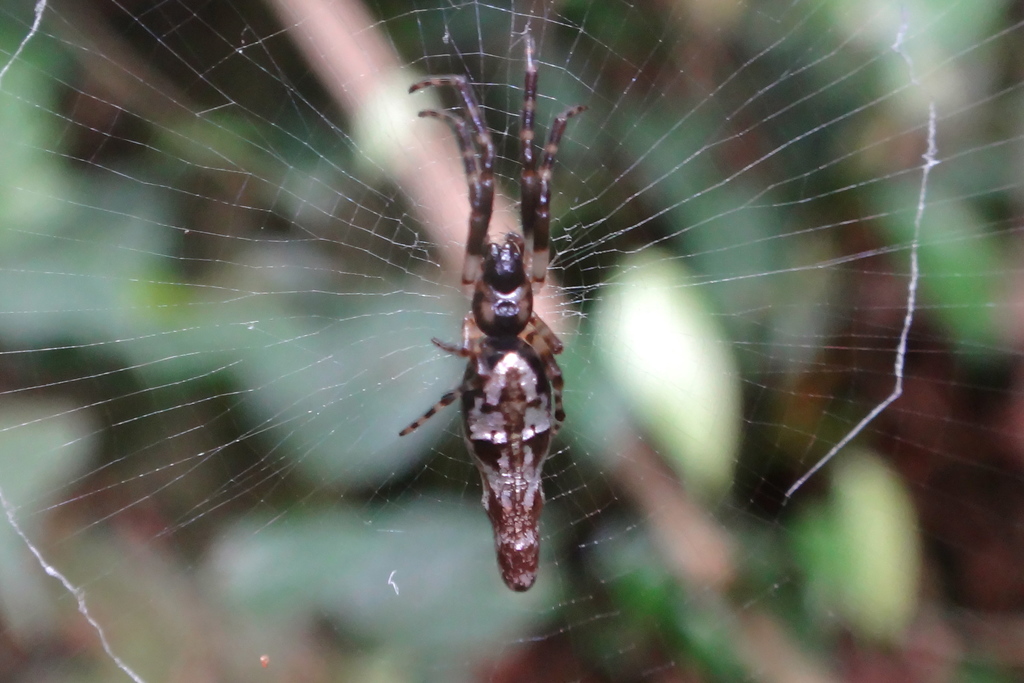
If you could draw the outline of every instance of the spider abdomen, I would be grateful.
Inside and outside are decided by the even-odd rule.
[[[548,454],[554,429],[551,388],[539,355],[529,344],[517,337],[507,338],[484,338],[479,358],[467,368],[466,385],[475,387],[465,391],[462,397],[464,427],[467,444],[480,473],[484,491],[483,504],[493,528],[499,565],[505,583],[515,591],[525,591],[535,582],[539,560],[539,521],[544,499],[541,483],[542,466]]]

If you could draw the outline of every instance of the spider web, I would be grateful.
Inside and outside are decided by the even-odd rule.
[[[0,1],[0,235],[0,420],[0,677],[4,680],[407,680],[654,681],[1009,680],[1021,670],[1022,543],[1019,258],[1021,19],[1014,3],[818,0],[749,3],[228,1],[100,2]],[[589,106],[566,130],[554,172],[552,269],[536,308],[562,338],[567,420],[546,467],[541,574],[530,592],[514,595],[501,584],[476,472],[464,448],[453,406],[404,439],[397,433],[458,382],[464,367],[428,341],[456,339],[469,301],[459,282],[469,209],[459,153],[446,127],[415,112],[457,104],[444,89],[406,94],[425,75],[466,74],[473,83],[498,150],[494,237],[518,226],[518,130],[526,30],[539,45],[539,136],[566,105]]]

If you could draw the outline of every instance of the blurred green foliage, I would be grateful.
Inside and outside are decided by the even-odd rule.
[[[468,302],[438,265],[438,246],[381,167],[387,158],[360,145],[373,110],[338,113],[264,9],[234,2],[234,18],[187,11],[216,34],[255,29],[262,53],[191,54],[206,29],[145,12],[104,17],[123,43],[79,48],[70,9],[58,6],[0,82],[0,340],[4,406],[0,429],[0,487],[20,528],[81,586],[127,658],[151,680],[187,680],[192,667],[208,667],[214,680],[251,680],[264,650],[283,671],[307,658],[321,663],[308,680],[343,680],[355,670],[386,681],[480,679],[539,643],[571,640],[572,679],[639,680],[662,665],[707,681],[756,679],[740,621],[767,614],[807,658],[831,671],[846,647],[898,651],[919,615],[920,575],[930,563],[910,489],[868,429],[829,482],[823,473],[785,509],[781,493],[889,392],[915,252],[922,270],[913,344],[937,346],[981,366],[1018,354],[1000,320],[1005,275],[1017,271],[1003,237],[1019,181],[1002,148],[1020,137],[1013,93],[1021,81],[999,58],[1021,49],[1001,3],[769,2],[708,15],[704,2],[642,6],[574,0],[534,20],[543,62],[538,121],[548,122],[564,103],[583,101],[591,108],[567,133],[556,174],[555,276],[567,298],[566,405],[569,418],[548,468],[542,577],[524,597],[501,586],[472,468],[448,411],[405,440],[397,432],[459,380],[462,362],[436,353],[429,338],[453,339]],[[478,85],[500,153],[499,184],[515,196],[522,17],[501,4],[376,2],[379,29],[414,71],[467,73]],[[731,544],[734,566],[719,586],[696,585],[674,564],[656,529],[660,502],[625,493],[616,472],[635,463],[627,444],[640,441]],[[0,608],[12,675],[63,638],[77,606],[45,578],[12,525],[0,526]],[[173,107],[158,114],[102,81],[87,58],[110,57],[127,45],[170,84]],[[113,680],[117,674],[92,643],[87,665],[47,662],[57,680]],[[9,56],[26,32],[26,3],[0,4],[0,54]],[[937,106],[940,156],[920,206],[929,104]],[[969,647],[958,668],[964,680],[1003,680],[1004,670]]]

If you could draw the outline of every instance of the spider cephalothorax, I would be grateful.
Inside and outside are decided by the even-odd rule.
[[[491,243],[484,263],[482,276],[476,285],[472,303],[473,318],[482,333],[488,336],[516,336],[525,329],[530,320],[533,302],[532,282],[527,278],[523,258],[523,238],[516,233],[508,233],[503,244]]]
[[[469,82],[461,76],[434,77],[412,85],[410,92],[429,86],[453,85],[461,96],[466,118],[431,110],[420,112],[420,116],[442,118],[452,126],[462,152],[469,188],[471,211],[462,280],[474,288],[471,312],[464,319],[461,346],[432,339],[439,348],[469,360],[462,383],[399,434],[405,435],[417,429],[439,410],[461,398],[464,433],[469,450],[480,473],[484,490],[483,503],[494,530],[498,560],[504,582],[515,591],[527,590],[535,581],[539,559],[539,519],[544,500],[540,475],[552,441],[564,419],[562,404],[563,377],[554,356],[563,350],[561,341],[533,311],[533,286],[543,284],[549,259],[550,181],[556,150],[569,118],[585,109],[581,106],[571,107],[554,119],[539,169],[534,156],[533,127],[537,88],[537,75],[532,37],[527,32],[524,101],[520,122],[522,235],[508,232],[500,243],[488,241],[487,231],[493,207],[494,177],[494,146]]]

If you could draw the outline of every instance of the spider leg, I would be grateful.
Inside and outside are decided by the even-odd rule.
[[[563,351],[564,345],[553,331],[536,313],[532,313],[529,322],[532,327],[534,332],[541,337],[550,349],[553,354],[558,354]],[[530,344],[530,340],[525,340]]]
[[[534,201],[534,214],[531,219],[534,234],[533,249],[531,260],[532,280],[542,284],[545,278],[550,258],[550,212],[551,178],[554,161],[561,138],[565,130],[568,119],[587,109],[584,105],[576,105],[565,110],[555,118],[550,130],[547,143],[544,148],[543,159],[537,173],[537,181]]]
[[[431,340],[434,345],[447,352],[462,357],[467,357],[471,355],[471,352],[465,347],[443,341],[437,338],[432,338]]]
[[[482,334],[475,321],[474,314],[471,312],[465,316],[463,324],[462,341],[462,345],[446,342],[435,337],[431,339],[432,343],[444,351],[465,358],[473,356],[479,349],[479,340]]]
[[[552,357],[548,355],[550,361],[547,365],[548,369],[548,379],[552,387],[554,415],[555,423],[553,433],[557,433],[564,422],[566,417],[563,405],[563,401],[564,379],[559,367]],[[545,354],[540,354],[544,358]]]
[[[418,115],[422,118],[436,118],[446,121],[451,127],[455,133],[463,159],[466,176],[470,178],[479,173],[477,153],[473,145],[472,137],[464,120],[447,112],[441,112],[433,110],[422,110]]]
[[[471,209],[462,284],[470,284],[480,279],[487,240],[487,231],[493,209],[494,185],[493,169],[495,149],[490,133],[485,124],[480,107],[467,80],[463,76],[452,75],[430,78],[412,85],[409,89],[410,93],[429,86],[453,85],[461,95],[466,114],[476,138],[477,150],[469,142],[472,136],[456,127],[459,143],[464,156],[469,187],[469,198]],[[471,167],[467,159],[471,151],[474,156],[474,163]],[[420,115],[433,116],[437,114],[423,113]]]
[[[553,403],[553,411],[555,423],[553,433],[557,433],[565,419],[562,397],[564,386],[564,379],[561,371],[554,356],[564,350],[561,342],[549,327],[538,317],[534,314],[523,337],[524,341],[533,347],[544,363],[547,377],[552,389]]]
[[[524,258],[529,265],[534,246],[534,225],[537,201],[539,195],[533,142],[535,133],[534,128],[538,79],[537,67],[534,59],[535,45],[531,34],[528,31],[525,35],[525,50],[526,60],[524,84],[524,98],[520,118],[519,136],[520,141],[521,187],[521,222],[524,240]]]
[[[547,346],[545,342],[531,332],[527,334],[525,339],[536,351],[545,365],[545,373],[552,389],[554,426],[553,433],[557,433],[564,421],[566,416],[564,411],[562,398],[564,386],[564,378],[551,350]]]
[[[434,405],[419,418],[399,432],[399,436],[404,436],[411,433],[423,425],[433,416],[438,412],[459,399],[463,395],[464,387],[460,387],[444,394],[438,402]]]
[[[539,171],[537,167],[533,142],[535,135],[534,127],[538,81],[538,72],[535,60],[535,43],[529,31],[525,35],[526,59],[524,86],[524,99],[520,122],[521,202],[521,217],[528,274],[534,282],[542,283],[545,279],[550,255],[549,225],[550,221],[550,178],[556,152],[568,119],[586,109],[580,104],[566,110],[556,118],[552,126]]]

